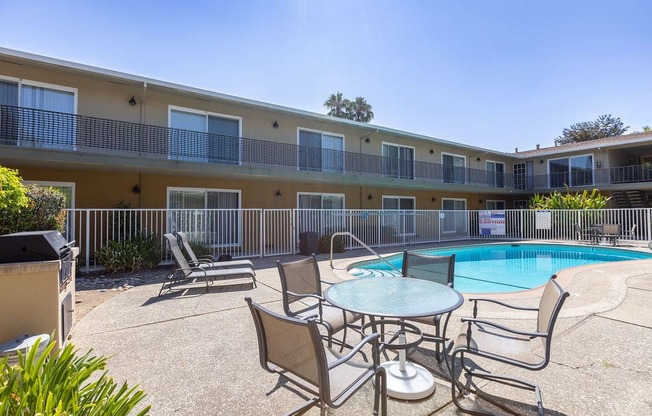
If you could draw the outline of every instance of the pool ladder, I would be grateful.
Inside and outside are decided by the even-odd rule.
[[[334,238],[337,236],[347,236],[353,239],[358,243],[364,248],[381,260],[385,263],[390,266],[390,268],[402,274],[402,271],[397,268],[367,245],[361,240],[356,236],[350,232],[337,232],[332,234],[331,238],[330,251],[330,267],[333,268],[333,248]]]

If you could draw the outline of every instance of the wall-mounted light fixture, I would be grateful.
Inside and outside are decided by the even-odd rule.
[[[142,191],[141,190],[138,184],[137,184],[132,188],[132,192],[136,194],[138,194]]]
[[[367,198],[369,199],[367,200],[372,200],[373,199],[373,195],[371,194],[369,194]]]
[[[480,162],[478,161],[481,161],[481,159],[482,158],[478,157],[477,156],[476,161]]]
[[[538,162],[541,164],[545,163],[544,162],[544,160],[542,159]]]
[[[276,197],[281,197],[282,195],[282,194],[280,190],[277,190],[275,194]]]
[[[369,143],[372,141],[368,138],[369,137],[365,138],[365,143]]]
[[[484,202],[483,199],[480,199],[479,202],[480,203],[482,204]]]
[[[435,153],[434,150],[435,149],[430,149],[429,153],[431,154],[431,155]]]
[[[273,126],[274,129],[277,129],[279,126],[278,122],[276,121],[274,121]]]
[[[431,200],[431,202],[435,202],[436,201],[436,197],[432,197]]]
[[[134,106],[138,103],[137,102],[134,96],[132,96],[130,100],[127,102],[131,105]]]

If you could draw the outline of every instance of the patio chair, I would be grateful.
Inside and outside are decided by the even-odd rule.
[[[453,288],[454,284],[455,254],[448,256],[433,256],[404,250],[402,268],[402,276],[406,277],[426,280],[440,284],[446,285]],[[441,315],[407,319],[407,320],[424,324],[435,326],[435,333],[423,333],[423,340],[434,342],[436,346],[436,359],[440,362],[452,340],[444,338],[446,326],[451,313],[447,313],[443,333],[441,327]],[[440,352],[440,344],[442,347]]]
[[[219,277],[221,285],[227,285],[252,283],[256,288],[256,281],[255,274],[252,268],[248,267],[244,267],[227,269],[210,269],[190,266],[182,253],[175,236],[171,234],[163,234],[167,240],[177,268],[170,273],[164,280],[163,284],[159,292],[159,296],[165,292],[171,291],[174,285],[187,281],[195,281],[202,278],[206,284],[206,292],[210,285],[214,283]]]
[[[213,268],[245,267],[249,267],[253,269],[253,263],[249,260],[218,261],[213,256],[209,255],[197,257],[194,252],[185,233],[177,230],[176,234],[181,242],[182,249],[184,250],[188,257],[188,261],[189,265],[194,267]]]
[[[618,245],[618,239],[620,235],[620,224],[604,224],[602,231],[602,237],[610,241],[612,245]]]
[[[340,344],[343,348],[346,341],[347,329],[351,328],[359,331],[360,327],[353,324],[361,319],[361,315],[343,310],[326,302],[322,295],[322,283],[333,284],[328,282],[322,281],[317,261],[314,254],[309,258],[297,261],[284,263],[277,261],[277,265],[281,281],[284,313],[288,316],[303,319],[315,318],[327,330],[329,345],[331,347],[333,334],[343,330],[342,340]]]
[[[505,375],[500,375],[472,368],[466,362],[469,355],[499,362],[533,371],[541,370],[546,367],[550,359],[551,343],[554,326],[560,310],[569,293],[563,290],[555,280],[554,274],[546,285],[537,309],[510,305],[499,301],[488,299],[469,299],[474,303],[473,318],[462,318],[463,326],[453,348],[451,356],[451,368],[452,398],[457,407],[464,412],[479,415],[492,415],[481,410],[465,408],[458,399],[458,388],[462,393],[473,391],[461,384],[455,374],[455,361],[459,358],[463,370],[469,377],[469,382],[475,377],[498,382],[507,385],[533,391],[536,397],[538,413],[543,416],[543,406],[539,387],[529,381]],[[501,324],[477,318],[478,302],[488,302],[515,310],[537,312],[537,328],[532,332],[511,329]],[[539,346],[543,346],[543,351],[535,351]]]
[[[592,231],[589,229],[582,229],[579,224],[573,224],[574,233],[576,234],[578,241],[582,242],[585,241],[591,241],[593,237]]]
[[[260,364],[268,372],[278,374],[314,397],[291,410],[287,415],[302,415],[314,406],[319,406],[322,415],[326,414],[327,408],[337,408],[342,405],[365,384],[371,379],[375,378],[374,399],[374,415],[378,415],[380,403],[382,415],[387,415],[387,391],[385,369],[379,364],[379,334],[370,334],[345,355],[341,356],[329,348],[325,347],[315,319],[303,320],[285,316],[269,311],[247,297],[245,299],[249,306],[255,325],[258,340]],[[371,346],[373,359],[370,364],[355,358],[367,344]]]

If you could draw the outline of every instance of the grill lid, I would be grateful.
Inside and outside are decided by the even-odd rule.
[[[75,242],[69,243],[58,231],[52,230],[50,231],[32,231],[1,235],[0,238],[0,263],[8,263],[37,261],[58,260],[70,250],[70,246]]]

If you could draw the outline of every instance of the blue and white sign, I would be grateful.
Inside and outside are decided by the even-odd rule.
[[[479,211],[479,229],[480,235],[505,236],[505,210],[487,210],[485,211]]]

